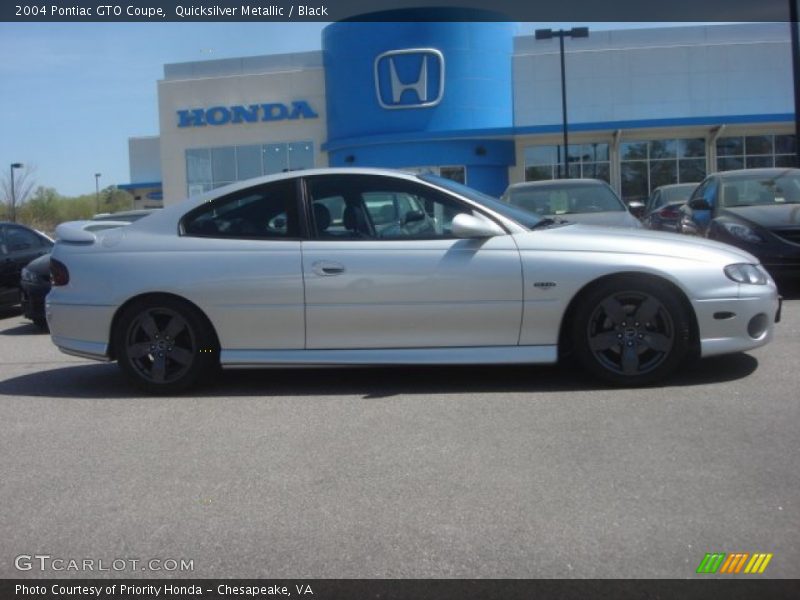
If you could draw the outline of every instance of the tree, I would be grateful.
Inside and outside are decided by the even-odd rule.
[[[54,188],[47,188],[40,185],[25,204],[18,207],[17,213],[19,220],[28,224],[38,229],[47,229],[54,223],[60,222],[61,218],[63,199]]]
[[[12,221],[16,221],[17,207],[22,206],[31,194],[36,184],[35,177],[35,166],[24,165],[21,169],[10,169],[4,173],[0,179],[0,193],[3,199],[3,217]],[[13,177],[13,195],[12,192],[12,175]]]

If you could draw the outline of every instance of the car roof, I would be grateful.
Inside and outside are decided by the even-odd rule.
[[[777,168],[742,169],[718,172],[716,175],[723,179],[729,179],[746,178],[751,176],[772,178],[776,178],[783,175],[793,173],[800,174],[800,169],[792,168]]]
[[[687,183],[678,183],[661,185],[653,189],[669,189],[682,187],[697,186],[701,182],[691,182]]]
[[[565,179],[561,179],[545,180],[522,182],[509,185],[509,190],[516,189],[520,189],[532,187],[555,187],[566,184],[571,185],[609,185],[604,181],[599,179],[589,178],[569,178]]]
[[[359,167],[328,167],[310,169],[294,170],[268,175],[261,176],[236,182],[225,186],[213,189],[191,198],[213,198],[233,192],[262,184],[289,179],[319,175],[344,174],[375,175],[398,177],[415,181],[419,180],[415,173],[394,169]]]

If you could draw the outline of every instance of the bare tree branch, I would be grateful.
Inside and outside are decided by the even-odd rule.
[[[0,194],[3,200],[3,208],[4,218],[15,221],[18,207],[25,203],[31,195],[36,185],[35,173],[36,171],[36,165],[26,165],[19,169],[13,169],[14,185],[14,192],[13,196],[11,182],[12,170],[5,171],[0,178]]]

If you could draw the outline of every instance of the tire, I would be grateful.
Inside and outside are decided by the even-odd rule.
[[[651,384],[673,373],[690,355],[691,343],[690,316],[677,294],[667,284],[652,280],[633,277],[621,277],[601,283],[579,300],[572,325],[572,341],[575,357],[586,370],[609,383],[619,386],[639,386]]]
[[[156,296],[137,301],[126,307],[117,320],[112,336],[112,342],[119,367],[136,386],[150,394],[170,394],[183,391],[197,384],[205,377],[216,372],[219,366],[219,348],[213,328],[203,314],[189,303],[173,297]]]
[[[32,320],[33,324],[43,332],[48,332],[49,328],[48,324],[45,318],[39,317],[33,317]]]

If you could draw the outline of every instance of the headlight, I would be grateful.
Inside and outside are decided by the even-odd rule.
[[[21,272],[21,280],[26,282],[35,284],[38,283],[44,283],[50,280],[41,276],[35,272],[30,270],[24,267]]]
[[[764,239],[749,227],[745,225],[737,223],[723,221],[721,224],[731,235],[743,241],[750,243],[764,243]]]
[[[764,272],[755,265],[743,263],[729,265],[724,268],[725,275],[730,279],[738,283],[758,285],[766,285],[768,280]]]

